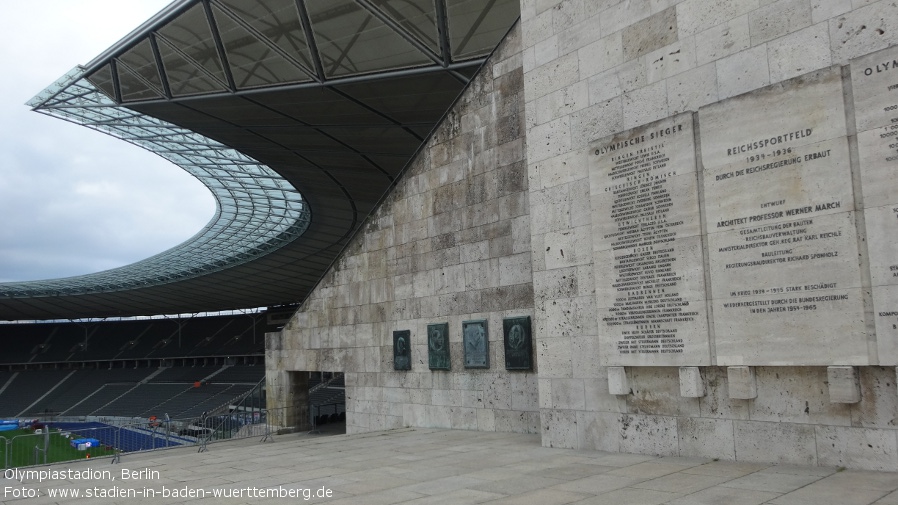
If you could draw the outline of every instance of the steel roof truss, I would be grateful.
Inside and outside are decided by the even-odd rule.
[[[406,30],[406,29],[367,0],[355,0],[355,2],[394,31],[418,50],[423,53],[436,63],[441,65],[444,63],[443,59]]]
[[[306,38],[312,60],[315,67],[315,72],[317,75],[313,76],[318,83],[325,83],[326,77],[314,33],[312,29],[310,20],[307,9],[305,4],[305,0],[295,0],[297,8]]]

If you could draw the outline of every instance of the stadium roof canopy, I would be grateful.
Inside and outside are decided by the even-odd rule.
[[[53,319],[201,312],[287,304],[303,300],[408,163],[519,16],[519,0],[177,0],[87,65],[77,67],[28,102],[37,111],[78,123],[154,151],[194,175],[212,191],[218,205],[215,217],[190,240],[158,255],[124,267],[70,278],[0,284],[0,320]]]

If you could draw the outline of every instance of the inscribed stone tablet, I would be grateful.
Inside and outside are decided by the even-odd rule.
[[[393,331],[393,354],[394,370],[411,370],[410,345],[410,330]]]
[[[511,370],[530,370],[532,365],[531,321],[529,316],[522,317],[508,318],[503,320],[503,327],[506,369]]]
[[[897,124],[893,119],[896,115],[898,98],[898,45],[852,60],[850,64],[853,98],[856,122],[858,131],[864,131],[888,125]]]
[[[600,363],[605,366],[671,366],[711,364],[705,293],[706,293],[692,113],[684,113],[598,140],[590,144],[589,160],[593,231],[593,247],[600,332]]]
[[[704,206],[707,224],[714,332],[718,365],[786,365],[869,364],[857,240],[841,72],[835,67],[814,72],[699,109],[704,175]]]
[[[486,320],[479,320],[475,321],[466,321],[462,323],[464,358],[464,364],[465,368],[489,368],[489,355],[488,328]]]
[[[429,369],[434,370],[450,370],[451,366],[449,351],[449,342],[448,323],[439,323],[427,325],[428,346]]]
[[[871,274],[874,317],[879,355],[879,365],[898,365],[898,238],[898,145],[898,47],[892,47],[851,61],[852,88],[858,137],[858,149]]]
[[[874,316],[880,360],[880,364],[894,365],[898,354],[898,289],[893,285],[886,286],[873,286],[872,293],[874,304]]]

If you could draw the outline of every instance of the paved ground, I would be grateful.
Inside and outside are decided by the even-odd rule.
[[[194,502],[198,505],[258,503],[306,503],[300,490],[297,498],[247,498],[255,492],[287,493],[291,489],[311,489],[310,503],[374,505],[400,503],[408,505],[487,503],[493,505],[626,504],[838,505],[871,504],[898,505],[898,474],[821,468],[738,463],[689,458],[662,458],[638,455],[542,448],[538,436],[445,430],[409,429],[358,435],[311,436],[283,435],[263,444],[257,439],[211,445],[206,453],[197,453],[195,449],[179,449],[123,456],[121,464],[112,465],[108,459],[41,468],[55,470],[110,470],[116,480],[22,482],[0,479],[6,498],[0,493],[0,503],[17,505],[146,503],[161,504]],[[77,489],[83,494],[112,494],[157,489],[156,497],[59,499],[48,496],[49,488]],[[159,471],[149,480],[121,480],[122,469]],[[37,489],[42,497],[11,499],[7,487]],[[201,489],[207,497],[162,497],[163,488],[181,493]],[[213,497],[214,490],[229,491],[242,497]],[[331,490],[332,498],[317,498],[313,495],[323,488]]]

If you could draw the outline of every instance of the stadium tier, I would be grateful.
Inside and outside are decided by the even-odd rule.
[[[225,316],[183,318],[167,318],[117,321],[56,322],[22,324],[0,324],[0,342],[4,342],[4,351],[0,356],[0,366],[22,364],[111,361],[221,356],[226,357],[264,355],[264,333],[273,329],[262,314],[238,314]]]
[[[46,418],[52,416],[144,417],[155,415],[161,418],[167,413],[174,418],[193,417],[242,397],[256,386],[264,377],[264,366],[212,366],[122,369],[65,369],[29,370],[0,373],[0,417],[23,417]]]
[[[260,383],[264,377],[264,333],[270,329],[263,314],[238,314],[226,316],[105,321],[51,322],[0,325],[0,342],[6,343],[6,352],[0,353],[0,416],[19,416],[49,419],[55,416],[74,417],[145,417],[150,415],[178,417],[197,416],[241,398]]]

